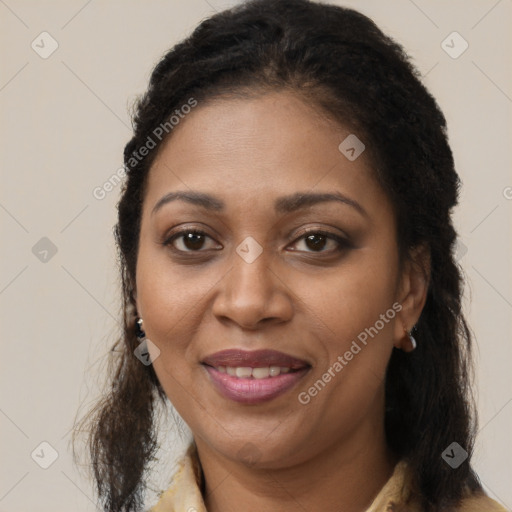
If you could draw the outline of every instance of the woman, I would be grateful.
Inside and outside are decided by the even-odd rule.
[[[470,464],[475,427],[469,381],[471,338],[461,310],[462,281],[452,254],[456,237],[449,212],[457,203],[459,181],[447,141],[445,119],[400,47],[357,11],[300,0],[259,0],[222,12],[201,23],[191,36],[168,52],[155,68],[148,89],[137,105],[133,137],[124,150],[127,178],[118,209],[117,240],[120,253],[124,304],[124,332],[117,345],[122,349],[110,392],[93,413],[90,446],[99,495],[108,511],[140,511],[144,496],[145,472],[158,447],[154,421],[156,401],[171,402],[193,432],[193,440],[171,484],[152,511],[306,510],[383,511],[504,511],[485,494]]]

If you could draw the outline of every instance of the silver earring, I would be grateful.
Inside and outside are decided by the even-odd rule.
[[[415,326],[414,325],[411,329],[411,331],[408,331],[404,324],[403,329],[404,327],[404,331],[407,336],[412,347],[410,351],[412,351],[416,349],[417,345],[417,343],[413,335],[412,336],[412,332],[415,328]]]
[[[136,335],[139,340],[140,341],[144,340],[146,335],[142,327],[143,325],[143,320],[142,318],[138,318],[136,322],[136,331],[137,331]]]
[[[411,333],[413,331],[409,332],[408,331],[408,336],[412,346],[412,350],[415,350],[417,346],[417,343],[415,339]]]

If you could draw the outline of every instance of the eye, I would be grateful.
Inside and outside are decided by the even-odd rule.
[[[179,252],[202,252],[201,249],[203,249],[207,239],[214,241],[211,237],[202,231],[194,229],[184,229],[172,235],[163,242],[163,245],[167,246],[171,246],[172,249]],[[209,248],[218,248],[219,246],[214,244],[214,246]]]
[[[317,252],[322,253],[339,252],[351,246],[347,240],[333,233],[315,229],[317,230],[310,230],[303,234],[294,244],[303,241],[304,246],[307,248],[305,252]],[[332,248],[331,250],[324,250],[325,247],[329,245],[329,241]]]
[[[299,251],[325,253],[340,252],[349,247],[350,243],[342,237],[330,232],[314,229],[306,232],[293,243],[296,245],[301,241],[307,249],[293,249]],[[165,239],[163,246],[170,246],[172,250],[183,253],[190,252],[205,252],[203,250],[222,248],[217,244],[213,243],[211,247],[205,247],[207,240],[214,241],[211,237],[203,231],[195,229],[184,229]],[[329,242],[332,248],[329,251]]]

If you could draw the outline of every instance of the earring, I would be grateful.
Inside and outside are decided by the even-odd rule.
[[[412,346],[412,350],[415,350],[417,346],[417,343],[415,339],[411,333],[410,331],[408,334],[408,335],[410,342]]]
[[[143,321],[141,317],[136,320],[136,334],[137,340],[139,344],[134,351],[134,355],[146,366],[152,365],[152,363],[160,353],[158,349],[150,340],[146,338],[146,334],[142,327],[143,325]]]
[[[135,356],[146,366],[151,365],[160,355],[160,351],[157,345],[148,338],[146,338],[146,334],[143,328],[143,322],[142,318],[137,318],[136,323],[136,334],[139,344],[139,345],[134,351]]]
[[[145,333],[142,327],[143,323],[143,319],[142,318],[138,318],[136,322],[136,331],[137,331],[136,335],[139,341],[143,341],[145,338]]]
[[[417,343],[413,335],[412,336],[412,332],[415,328],[415,326],[414,325],[411,329],[411,331],[408,331],[404,325],[404,331],[406,334],[412,347],[410,350],[411,351],[415,350],[417,346]]]

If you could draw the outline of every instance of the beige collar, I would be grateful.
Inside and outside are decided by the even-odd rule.
[[[179,460],[177,469],[168,490],[162,493],[158,502],[149,512],[207,512],[201,492],[202,483],[202,474],[195,444],[193,441],[189,446],[184,456]],[[406,482],[406,463],[402,461],[395,466],[393,474],[381,490],[366,512],[400,512],[403,508],[408,496]],[[417,508],[409,505],[406,512],[415,512]]]

